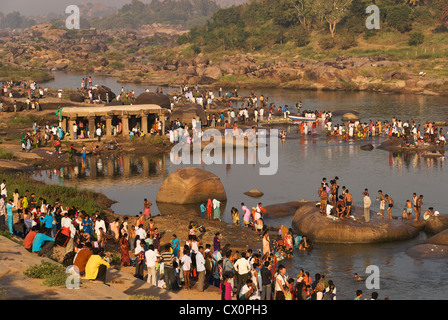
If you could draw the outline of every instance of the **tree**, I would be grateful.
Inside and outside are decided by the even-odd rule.
[[[337,24],[346,16],[348,10],[351,5],[353,0],[315,0],[313,7],[317,13],[317,15],[321,17],[327,22],[329,26],[329,30],[332,38],[334,38]]]
[[[440,21],[442,25],[447,26],[448,26],[448,2],[447,0],[443,8],[442,9],[441,13],[439,17],[439,21]]]
[[[313,5],[313,0],[287,0],[291,3],[295,10],[300,24],[305,27],[309,28],[311,26],[313,18],[314,18]]]

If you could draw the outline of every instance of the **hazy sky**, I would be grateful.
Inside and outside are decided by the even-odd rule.
[[[100,2],[105,4],[110,7],[121,8],[122,5],[126,4],[131,2],[131,0],[0,0],[0,11],[4,13],[9,13],[14,11],[18,11],[23,15],[38,15],[52,13],[65,13],[66,6],[72,5],[76,5],[82,2],[87,3],[95,3]],[[139,0],[145,3],[150,3],[150,0]]]

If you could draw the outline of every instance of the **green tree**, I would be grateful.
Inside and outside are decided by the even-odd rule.
[[[349,8],[353,0],[315,0],[313,7],[318,16],[324,19],[328,24],[329,29],[331,37],[334,38],[337,24],[341,22],[343,18],[347,15]]]
[[[412,46],[417,46],[423,43],[424,41],[424,35],[420,32],[413,32],[409,34],[409,39],[408,44]]]
[[[409,32],[412,28],[412,21],[411,16],[412,12],[411,8],[404,4],[402,5],[392,6],[387,9],[386,14],[386,20],[389,26],[390,26],[402,33]]]

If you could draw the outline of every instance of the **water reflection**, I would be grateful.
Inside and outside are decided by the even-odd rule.
[[[35,170],[34,176],[44,178],[51,180],[57,179],[62,184],[65,180],[82,181],[88,180],[93,181],[97,180],[104,184],[110,183],[114,184],[119,180],[121,184],[127,180],[124,178],[132,178],[130,181],[135,183],[147,179],[162,179],[167,175],[166,162],[166,156],[155,156],[124,154],[100,156],[89,156],[84,160],[81,158],[76,158],[71,166],[63,168],[47,170]]]

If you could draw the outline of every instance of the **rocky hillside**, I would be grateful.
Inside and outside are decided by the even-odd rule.
[[[103,31],[92,29],[74,31],[56,28],[48,24],[35,26],[21,31],[0,31],[0,54],[3,64],[18,68],[29,69],[79,71],[91,73],[102,73],[119,78],[124,82],[135,82],[162,85],[178,86],[182,84],[212,86],[237,87],[279,87],[295,89],[330,90],[352,90],[411,93],[432,95],[439,94],[448,94],[448,78],[429,75],[420,75],[418,61],[400,60],[381,55],[347,56],[342,54],[338,57],[316,60],[306,59],[301,57],[287,58],[264,56],[252,53],[222,56],[218,59],[199,53],[190,52],[183,47],[175,45],[175,39],[188,31],[172,26],[153,24],[134,30],[107,30]]]

